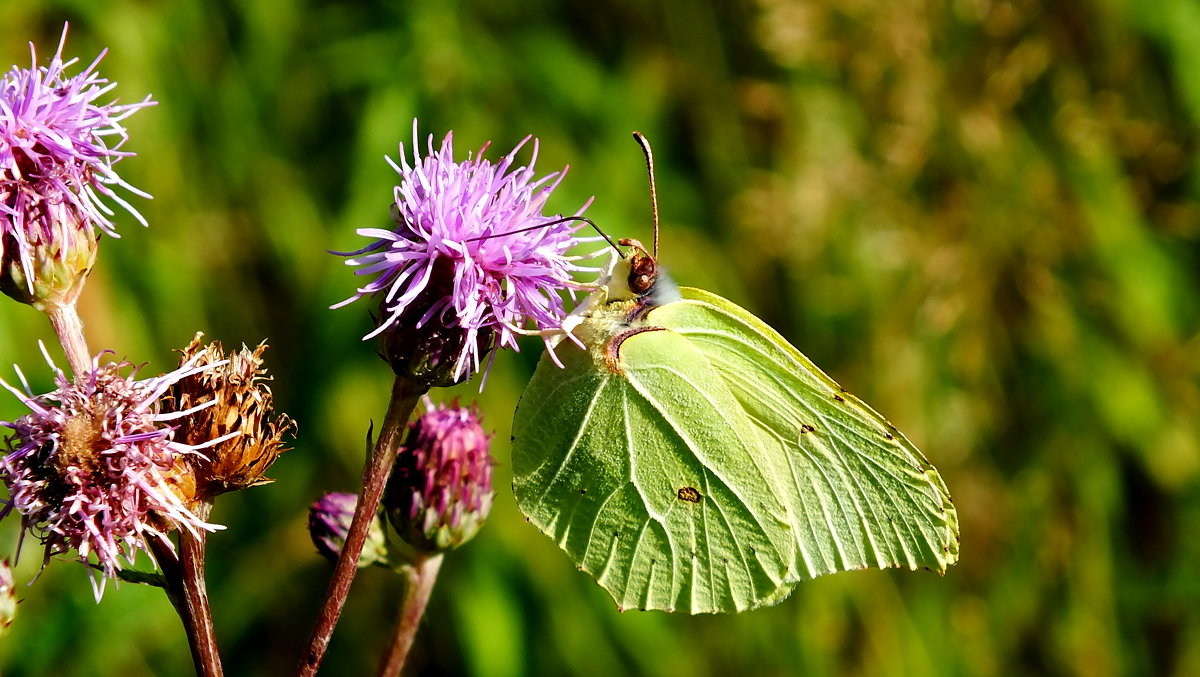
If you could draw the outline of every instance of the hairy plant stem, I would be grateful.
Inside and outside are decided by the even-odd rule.
[[[428,389],[404,377],[397,377],[394,383],[388,410],[373,451],[364,468],[362,488],[352,522],[327,590],[323,605],[296,673],[298,677],[310,677],[316,674],[346,600],[371,523],[376,513],[409,419],[420,396]]]
[[[83,331],[83,325],[76,310],[75,302],[69,304],[53,306],[45,310],[67,358],[69,364],[74,375],[78,376],[91,370],[92,358]]]
[[[403,571],[406,581],[406,590],[391,642],[380,663],[379,673],[380,677],[398,677],[404,665],[413,642],[436,580],[443,558],[440,553],[428,556],[423,556]]]
[[[158,540],[150,540],[151,544],[167,585],[166,590],[169,598],[183,622],[188,639],[196,672],[199,677],[222,677],[223,673],[206,588],[204,568],[207,532],[201,531],[195,535],[185,529],[180,531],[180,544],[178,556]],[[193,511],[202,520],[207,520],[212,504],[203,503]]]

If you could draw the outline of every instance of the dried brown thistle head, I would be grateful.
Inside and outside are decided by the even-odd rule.
[[[194,374],[178,382],[170,391],[173,409],[180,412],[194,409],[212,401],[216,402],[181,419],[175,435],[177,441],[203,448],[200,455],[189,457],[195,473],[195,499],[208,502],[220,494],[272,482],[264,474],[280,454],[287,449],[283,441],[284,435],[295,436],[296,424],[287,414],[273,412],[271,390],[264,382],[270,379],[262,365],[262,356],[268,346],[264,340],[253,351],[244,346],[226,356],[219,341],[201,345],[202,334],[198,332],[189,345],[181,351],[181,363],[196,367],[228,360],[226,364]],[[212,446],[204,446],[223,437],[228,437]]]

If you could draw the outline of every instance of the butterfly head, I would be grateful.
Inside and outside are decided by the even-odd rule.
[[[642,310],[682,299],[679,288],[658,266],[657,259],[659,224],[652,155],[648,141],[639,132],[634,132],[634,137],[643,149],[646,159],[650,185],[654,233],[653,249],[648,249],[635,239],[625,238],[615,242],[596,227],[612,247],[610,261],[600,278],[595,284],[593,293],[564,320],[562,326],[563,334],[587,340],[587,334],[595,334],[597,326],[605,328],[599,333],[610,335],[622,326],[628,326],[631,317]],[[553,340],[551,345],[555,347],[562,337]],[[633,251],[622,251],[621,247],[627,247]]]
[[[648,252],[641,243],[633,239],[620,239],[620,245],[631,247],[635,250],[630,259],[627,283],[630,290],[634,295],[641,296],[653,289],[658,276],[658,268],[655,256]]]

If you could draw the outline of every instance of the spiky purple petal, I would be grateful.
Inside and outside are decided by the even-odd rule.
[[[310,537],[319,554],[332,562],[337,561],[346,540],[358,501],[358,497],[355,493],[341,492],[329,492],[310,506],[308,522]],[[377,515],[369,529],[367,539],[359,558],[358,564],[360,568],[387,562],[387,551],[386,538],[381,521]]]
[[[62,60],[67,30],[65,26],[57,51],[47,66],[38,67],[35,47],[30,44],[32,64],[28,69],[14,66],[0,78],[0,258],[6,255],[20,262],[29,291],[33,292],[35,247],[53,243],[56,249],[71,249],[70,238],[93,237],[92,227],[117,238],[111,209],[103,200],[115,202],[145,225],[143,217],[115,192],[116,187],[145,198],[150,196],[122,180],[112,165],[133,153],[119,150],[128,138],[122,122],[135,111],[155,104],[149,97],[135,104],[99,103],[115,86],[95,71],[105,51],[78,75],[69,76],[65,73],[78,59]]]
[[[481,426],[476,409],[443,405],[435,406],[425,397],[426,412],[415,422],[405,444],[399,452],[384,501],[390,519],[398,534],[409,544],[423,551],[440,551],[454,548],[471,539],[482,525],[492,505],[492,460],[489,453],[489,437]]]
[[[516,153],[529,141],[529,136],[495,164],[483,157],[487,145],[461,163],[454,162],[451,131],[435,151],[431,134],[427,139],[427,155],[420,157],[416,123],[414,119],[412,165],[400,144],[400,164],[387,160],[402,178],[394,190],[394,228],[389,231],[367,227],[356,232],[376,241],[349,256],[346,264],[360,267],[355,274],[374,277],[339,306],[366,296],[382,295],[384,317],[366,339],[393,328],[416,302],[423,304],[402,321],[418,329],[431,322],[465,333],[453,369],[457,379],[478,370],[494,334],[497,346],[517,349],[516,335],[530,331],[545,333],[560,331],[565,311],[562,293],[591,288],[572,279],[573,272],[583,270],[567,252],[579,243],[597,240],[576,236],[580,223],[542,214],[550,193],[557,187],[567,169],[537,179],[533,169],[539,151],[536,139],[529,166],[514,166]]]
[[[73,383],[54,365],[56,390],[37,397],[1,382],[32,411],[24,417],[0,425],[13,431],[7,438],[7,453],[0,461],[0,480],[6,485],[10,497],[1,517],[15,509],[22,517],[22,527],[45,547],[44,559],[75,550],[80,560],[95,566],[101,575],[92,578],[97,601],[102,595],[106,579],[115,578],[126,562],[132,565],[138,551],[150,552],[149,540],[158,538],[168,549],[174,548],[166,534],[176,529],[215,531],[223,527],[204,522],[187,507],[184,457],[203,452],[174,440],[174,428],[162,423],[176,412],[160,414],[158,400],[168,386],[198,371],[190,365],[154,378],[135,380],[137,368],[129,362],[101,362],[97,355],[90,372],[78,375]]]

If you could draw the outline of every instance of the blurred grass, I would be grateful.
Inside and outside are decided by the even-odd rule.
[[[275,466],[276,484],[221,499],[213,518],[230,528],[212,539],[210,588],[229,675],[288,674],[309,628],[329,571],[308,544],[303,511],[320,492],[353,487],[369,415],[383,416],[388,370],[358,338],[369,328],[364,308],[325,309],[350,294],[354,280],[326,249],[356,248],[355,228],[385,225],[394,174],[381,159],[410,138],[412,117],[437,137],[453,127],[461,153],[491,139],[500,151],[532,132],[542,140],[540,169],[572,166],[550,209],[568,212],[595,194],[589,214],[616,236],[650,238],[642,160],[628,133],[639,128],[655,143],[664,226],[663,259],[678,280],[729,296],[771,322],[819,364],[894,420],[941,469],[961,511],[963,560],[944,577],[884,571],[848,574],[808,582],[780,606],[736,617],[617,613],[607,596],[519,516],[507,491],[510,413],[541,347],[499,356],[480,402],[496,435],[498,503],[482,536],[448,560],[409,672],[484,675],[562,674],[1183,675],[1200,673],[1200,378],[1200,212],[1196,149],[1200,124],[1200,9],[1190,0],[1037,3],[1030,0],[692,2],[524,3],[48,2],[0,2],[2,62],[28,65],[27,39],[48,56],[64,20],[72,21],[68,52],[86,61],[106,45],[112,49],[102,68],[124,102],[151,92],[160,105],[134,116],[122,176],[156,197],[138,204],[151,228],[122,219],[120,241],[107,240],[81,306],[92,344],[165,370],[196,329],[230,345],[270,338],[277,399],[301,424],[298,445]],[[7,675],[168,675],[190,671],[186,646],[168,604],[156,591],[125,585],[95,606],[80,566],[54,561],[25,594],[17,624],[0,645],[0,664]],[[369,673],[398,598],[397,581],[372,570],[360,578],[322,675]],[[49,384],[35,343],[52,337],[36,312],[0,303],[0,361],[19,363],[38,385]],[[17,570],[28,581],[40,560],[30,547]],[[17,520],[7,520],[0,539],[15,546]],[[18,416],[20,405],[0,399],[0,419]]]

